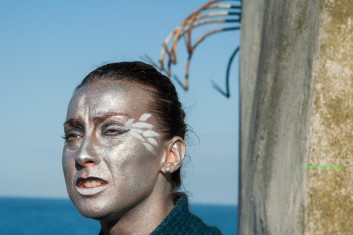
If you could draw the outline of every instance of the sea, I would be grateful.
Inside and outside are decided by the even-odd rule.
[[[74,235],[97,235],[100,229],[99,223],[94,220],[82,217],[71,202],[67,199],[17,198],[10,198],[0,197],[0,235],[35,235],[33,234],[63,235],[67,234]],[[190,210],[208,224],[216,226],[221,230],[224,235],[237,235],[237,206],[218,205],[190,204]]]

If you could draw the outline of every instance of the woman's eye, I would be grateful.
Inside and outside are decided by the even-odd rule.
[[[120,126],[112,125],[114,126],[108,126],[103,128],[103,134],[110,136],[113,136],[122,134],[128,131],[128,129],[124,127]]]
[[[76,140],[82,137],[82,134],[77,131],[72,131],[65,133],[65,134],[64,138],[66,142],[71,142]]]

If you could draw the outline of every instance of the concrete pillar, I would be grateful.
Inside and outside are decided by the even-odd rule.
[[[353,0],[245,0],[243,4],[240,68],[241,110],[241,147],[239,215],[239,235],[258,234],[353,234],[353,43]]]

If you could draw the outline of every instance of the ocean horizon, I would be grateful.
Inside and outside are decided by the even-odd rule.
[[[57,235],[67,234],[78,235],[97,235],[100,229],[100,223],[92,219],[87,219],[80,215],[69,199],[35,198],[5,197],[0,197],[0,234],[5,235],[15,234],[22,235],[46,234]],[[221,230],[224,235],[237,235],[237,206],[233,205],[196,204],[191,202],[190,207],[191,212],[200,217],[206,223],[210,225],[216,226]]]

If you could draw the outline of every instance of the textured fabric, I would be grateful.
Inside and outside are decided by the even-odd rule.
[[[189,212],[188,204],[188,200],[186,196],[182,196],[179,200],[174,208],[164,220],[150,235],[221,235],[220,230],[215,227],[208,226],[198,217],[194,215]]]
[[[164,220],[150,235],[221,235],[220,230],[215,227],[208,226],[198,217],[190,213],[188,205],[188,200],[186,195],[182,195],[178,201],[173,209]],[[100,231],[99,235],[103,235],[103,231]]]

